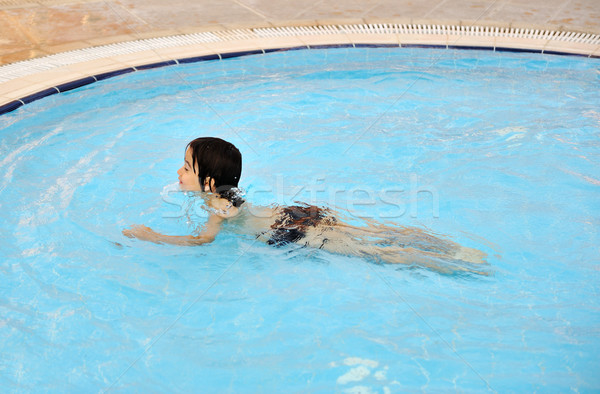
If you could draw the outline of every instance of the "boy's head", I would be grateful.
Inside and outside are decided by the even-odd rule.
[[[201,137],[190,142],[186,148],[186,159],[184,165],[178,172],[180,176],[180,183],[186,176],[186,171],[191,170],[197,176],[199,191],[208,191],[217,193],[226,198],[229,194],[230,189],[237,188],[241,176],[242,166],[242,156],[238,149],[232,144],[219,138],[211,137]],[[231,201],[235,204],[237,201]]]

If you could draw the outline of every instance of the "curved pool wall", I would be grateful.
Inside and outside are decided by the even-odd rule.
[[[11,216],[4,223],[6,247],[1,271],[11,287],[4,289],[4,335],[5,372],[0,374],[0,385],[9,389],[57,391],[66,386],[83,390],[174,391],[242,391],[250,389],[327,392],[372,387],[380,391],[485,391],[488,386],[499,392],[597,390],[598,321],[598,282],[596,202],[598,149],[597,89],[583,95],[580,88],[597,86],[598,61],[571,57],[455,50],[347,49],[284,52],[161,68],[125,75],[38,101],[4,117],[6,183],[4,212]],[[164,182],[170,182],[180,164],[182,149],[200,126],[209,135],[231,136],[219,116],[252,146],[240,145],[247,152],[243,182],[250,202],[272,202],[271,194],[253,192],[282,173],[291,200],[300,186],[319,179],[323,167],[333,175],[326,189],[334,191],[360,184],[378,191],[394,183],[410,190],[410,173],[419,174],[419,183],[443,192],[440,219],[430,218],[427,203],[413,221],[442,233],[457,236],[460,244],[485,247],[495,274],[486,278],[458,277],[381,265],[320,253],[314,255],[256,244],[254,239],[226,233],[201,250],[154,245],[126,239],[119,233],[126,224],[139,223],[175,230],[187,227],[186,218],[172,218],[175,206],[159,198]],[[414,88],[343,156],[359,130],[365,130],[406,86]],[[403,83],[380,83],[389,79],[381,70],[401,71]],[[474,234],[501,247],[500,256],[467,234]],[[358,88],[351,103],[342,100],[346,88]],[[233,256],[244,255],[239,261],[221,258],[223,249]],[[142,138],[148,148],[131,158]],[[281,87],[272,83],[285,74],[291,77]],[[450,92],[458,92],[458,101],[449,101]],[[373,212],[370,205],[351,209]],[[473,94],[466,87],[467,79],[474,83]],[[398,59],[388,64],[377,62],[390,57]],[[565,83],[559,76],[576,76]]]
[[[426,24],[355,24],[351,25],[323,25],[225,30],[132,41],[77,50],[11,64],[0,67],[0,115],[13,111],[21,106],[45,97],[77,88],[95,82],[126,73],[171,65],[229,58],[285,50],[337,47],[426,47],[453,49],[484,49],[494,51],[511,51],[558,55],[572,55],[600,59],[600,35],[589,33],[491,26],[438,25]]]

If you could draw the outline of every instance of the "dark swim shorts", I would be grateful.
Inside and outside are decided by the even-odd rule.
[[[317,227],[326,217],[328,223],[336,222],[334,217],[327,217],[327,210],[314,206],[289,206],[282,209],[279,217],[271,227],[274,230],[270,238],[267,242],[269,245],[280,246],[290,243],[296,242],[305,237],[307,227]]]

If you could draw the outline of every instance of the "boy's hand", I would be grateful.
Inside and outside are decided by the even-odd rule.
[[[142,240],[156,242],[160,242],[158,238],[159,234],[150,228],[144,225],[133,225],[130,229],[126,229],[122,231],[123,235],[124,235],[130,238],[136,238]]]

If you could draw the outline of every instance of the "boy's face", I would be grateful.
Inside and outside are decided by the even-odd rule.
[[[192,155],[191,150],[189,147],[186,152],[183,166],[176,172],[179,176],[179,184],[181,189],[185,191],[202,191],[198,176],[194,169],[192,165]]]

